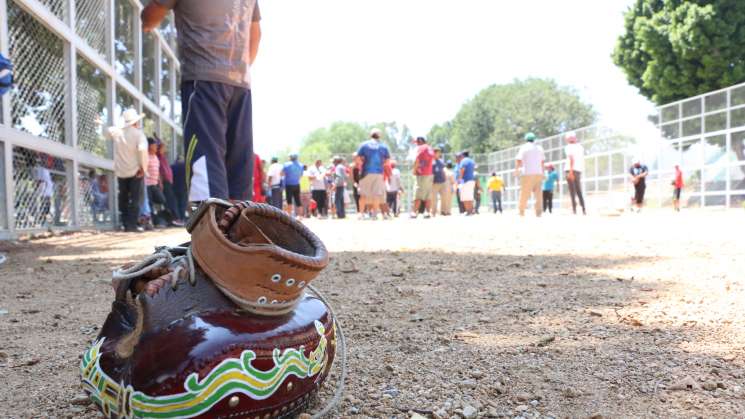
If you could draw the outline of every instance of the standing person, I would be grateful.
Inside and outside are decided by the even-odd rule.
[[[35,223],[44,225],[48,222],[47,218],[51,211],[52,200],[54,193],[54,185],[49,168],[50,164],[48,156],[43,154],[39,156],[39,164],[33,168],[33,178],[37,186],[36,190],[40,192],[41,199],[40,211],[36,217]]]
[[[91,169],[89,173],[89,177],[91,181],[91,193],[93,200],[91,204],[91,210],[94,223],[105,222],[106,220],[106,214],[109,210],[109,195],[108,178],[105,174],[97,175],[95,170]],[[101,218],[99,219],[99,214],[101,214]]]
[[[120,218],[125,230],[129,232],[139,232],[144,231],[137,225],[140,211],[140,205],[143,193],[143,178],[148,166],[148,144],[147,139],[142,130],[142,119],[145,114],[139,114],[133,109],[128,109],[121,114],[124,121],[124,128],[110,127],[106,130],[106,136],[114,143],[114,169],[118,184],[118,205],[120,213]]]
[[[336,155],[333,160],[334,168],[333,183],[334,181],[334,197],[337,219],[345,219],[345,197],[347,181],[347,170],[344,159]]]
[[[649,172],[647,166],[642,164],[639,158],[636,158],[629,171],[631,181],[634,186],[635,191],[634,202],[638,212],[640,212],[643,206],[646,187],[646,178]]]
[[[555,170],[554,166],[551,164],[546,165],[547,173],[543,182],[542,192],[543,206],[543,212],[547,212],[552,213],[553,205],[553,198],[555,186],[558,180],[558,175]]]
[[[300,197],[303,209],[304,216],[307,218],[311,218],[311,214],[315,215],[315,212],[311,213],[310,208],[310,202],[312,201],[311,192],[311,183],[309,171],[307,165],[303,165],[303,174],[300,180]]]
[[[282,174],[283,166],[278,161],[278,157],[272,157],[270,165],[267,172],[268,184],[271,191],[269,199],[271,205],[279,209],[282,209]]]
[[[289,155],[290,161],[286,162],[282,170],[282,175],[284,180],[286,200],[288,207],[287,211],[292,216],[293,204],[295,208],[295,215],[300,219],[303,215],[303,209],[300,197],[300,181],[303,174],[303,165],[298,162],[298,155],[295,153]]]
[[[328,215],[328,208],[327,203],[328,199],[326,186],[326,169],[322,166],[322,162],[319,158],[315,163],[314,166],[309,169],[308,174],[310,181],[312,199],[317,202],[319,218],[326,218]]]
[[[174,219],[166,207],[166,200],[162,188],[162,180],[160,176],[160,160],[158,154],[158,141],[154,138],[148,138],[149,152],[148,168],[145,177],[145,182],[148,200],[150,207],[151,220],[153,224],[159,227],[165,227],[168,223]],[[160,208],[160,212],[156,212],[156,205]],[[162,216],[169,215],[165,218]]]
[[[445,188],[441,203],[441,215],[446,216],[450,216],[451,212],[453,195],[456,191],[457,183],[455,174],[453,170],[453,165],[452,161],[447,161],[444,172],[446,177]]]
[[[187,214],[186,216],[188,201],[188,195],[186,183],[186,176],[185,163],[181,155],[171,166],[173,175],[173,186],[176,203],[176,220],[183,222],[186,220]]]
[[[430,207],[431,213],[433,217],[438,213],[438,200],[439,202],[440,213],[444,213],[443,209],[445,204],[446,191],[448,187],[445,169],[445,163],[442,158],[442,151],[440,147],[434,148],[435,156],[432,167],[433,175],[433,186]]]
[[[254,154],[253,181],[253,201],[259,203],[266,203],[266,197],[264,193],[264,177],[263,162],[258,154]]]
[[[398,200],[398,194],[402,191],[401,176],[400,170],[397,167],[396,161],[390,161],[391,171],[390,177],[386,183],[386,198],[387,204],[395,218],[399,215]]]
[[[461,198],[461,175],[460,164],[463,159],[462,153],[458,153],[456,156],[455,170],[455,175],[456,187],[455,192],[456,198],[456,202],[459,210],[459,214],[465,214],[465,207]]]
[[[680,212],[680,205],[681,193],[684,186],[683,174],[680,169],[679,165],[675,165],[675,178],[672,184],[674,189],[673,192],[673,205],[675,211]]]
[[[502,213],[502,192],[504,185],[504,183],[501,177],[497,176],[496,172],[493,172],[488,182],[487,187],[488,191],[490,194],[492,202],[492,208],[495,215],[497,212]]]
[[[575,133],[572,132],[567,134],[565,138],[567,143],[564,150],[567,158],[565,176],[566,177],[572,205],[573,213],[577,213],[576,199],[578,199],[584,215],[586,215],[586,210],[582,190],[582,185],[581,180],[582,174],[585,170],[585,165],[584,150],[583,146],[579,144]]]
[[[360,218],[364,218],[364,214],[369,210],[371,214],[371,219],[377,219],[377,211],[382,211],[382,199],[386,194],[385,184],[383,178],[383,173],[384,165],[390,158],[390,153],[387,146],[381,142],[382,130],[375,128],[370,131],[370,139],[361,144],[357,152],[356,163],[360,170],[361,174],[359,184],[360,198],[360,202],[359,206],[361,211]]]
[[[355,203],[356,212],[361,214],[363,212],[360,208],[360,201],[359,184],[361,177],[361,171],[359,167],[356,163],[357,159],[357,155],[355,152],[353,155],[352,173],[353,187],[353,196]]]
[[[475,214],[479,214],[481,204],[482,192],[482,188],[480,179],[477,174],[475,177],[474,192],[474,212]]]
[[[542,195],[541,190],[543,178],[544,166],[544,152],[542,147],[535,144],[536,136],[532,133],[525,134],[525,144],[521,146],[516,157],[516,164],[515,175],[520,177],[520,186],[519,209],[520,216],[524,216],[528,201],[532,193],[535,199],[535,212],[537,217],[542,216]]]
[[[141,17],[143,30],[148,33],[157,27],[173,8],[178,36],[178,54],[180,59],[182,104],[187,176],[190,201],[203,201],[209,198],[248,200],[252,198],[253,149],[252,110],[250,69],[257,55],[261,36],[260,21],[261,15],[257,0],[216,0],[210,1],[184,0],[153,0],[142,10]]]
[[[471,159],[468,151],[462,151],[459,156],[459,194],[460,200],[463,206],[463,210],[467,216],[474,215],[474,204],[476,183],[475,172],[475,162]]]
[[[417,218],[420,206],[424,206],[424,218],[430,218],[430,212],[431,198],[433,186],[433,163],[435,154],[431,146],[427,145],[425,137],[417,137],[416,142],[417,146],[416,153],[416,157],[413,166],[413,172],[416,178],[414,208],[410,218]]]
[[[183,223],[181,219],[178,215],[178,209],[176,203],[176,197],[173,188],[173,173],[171,167],[168,162],[166,144],[156,138],[157,146],[157,156],[159,160],[160,181],[163,195],[165,198],[165,205],[171,218],[169,224],[176,227],[182,227]]]

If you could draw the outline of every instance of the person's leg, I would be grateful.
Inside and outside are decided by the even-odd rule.
[[[345,218],[344,203],[344,189],[337,186],[335,193],[335,205],[337,218],[341,219]]]
[[[323,202],[323,208],[321,209],[321,213],[324,217],[328,217],[329,215],[329,197],[328,193],[324,190],[322,191],[321,192],[321,199]]]
[[[529,178],[527,175],[522,175],[520,178],[519,204],[518,208],[520,216],[524,216],[528,201],[530,192],[530,186],[531,186]]]
[[[543,210],[543,200],[542,191],[543,175],[532,175],[531,185],[532,193],[535,197],[535,212],[537,217],[541,217]]]
[[[547,196],[549,192],[544,190],[542,193],[543,197],[543,212],[545,212],[548,210],[547,205],[548,205],[548,201]]]
[[[581,179],[582,173],[580,172],[575,172],[575,178],[574,183],[575,183],[574,187],[581,207],[584,215],[585,213],[586,215],[586,211],[585,202],[583,196]]]
[[[496,192],[498,207],[500,215],[503,211],[502,208],[502,195],[501,191],[497,191],[499,192]]]
[[[312,199],[316,202],[318,215],[321,216],[322,212],[321,207],[322,209],[322,204],[320,201],[320,191],[318,190],[313,190],[312,189],[311,194]]]
[[[227,110],[228,123],[226,136],[227,152],[225,162],[229,199],[242,201],[251,200],[253,195],[253,167],[254,163],[253,148],[252,105],[252,99],[251,90],[238,87],[232,87],[232,93]]]
[[[129,221],[129,228],[134,230],[137,226],[137,222],[140,214],[141,203],[143,195],[144,183],[142,179],[134,177],[128,179],[129,181],[130,198],[128,203]]]
[[[211,198],[231,199],[228,183],[228,173],[226,168],[228,117],[227,111],[233,87],[221,83],[200,81],[188,81],[182,83],[182,101],[184,120],[184,137],[186,157],[186,179],[188,187],[188,199],[196,203]],[[231,150],[238,154],[245,154],[244,158],[249,162],[242,168],[237,168],[237,161],[243,161],[241,156],[231,156],[231,169],[234,173],[243,170],[247,174],[240,175],[236,173],[239,179],[230,179],[232,183],[250,178],[253,161],[250,150],[238,151],[237,144],[231,144]],[[240,188],[250,190],[252,184],[246,180]],[[251,139],[244,136],[240,141],[246,142]],[[237,132],[235,125],[232,129]]]
[[[553,207],[553,191],[548,191],[547,197],[546,197],[548,200],[548,209],[549,213],[552,213]]]
[[[292,208],[293,204],[291,189],[293,189],[289,186],[285,186],[285,197],[287,205],[287,207],[286,211],[288,214],[292,216],[293,214]]]
[[[186,219],[187,203],[188,202],[187,195],[185,189],[179,187],[175,187],[174,190],[176,197],[176,202],[177,210],[176,214],[178,220],[183,221]]]
[[[445,184],[444,191],[444,196],[441,205],[441,211],[442,215],[450,215],[451,211],[452,203],[452,196],[451,187],[449,184]]]
[[[129,205],[131,192],[130,189],[130,185],[127,178],[117,178],[118,188],[118,197],[119,219],[120,222],[123,227],[128,228],[129,226],[130,215],[129,210],[130,209]]]
[[[165,198],[166,207],[173,217],[177,220],[181,220],[181,218],[178,214],[178,209],[176,203],[176,199],[174,190],[173,186],[170,182],[164,181],[163,184],[163,194]]]
[[[569,172],[567,172],[569,171],[565,172],[565,177],[567,180],[567,185],[569,190],[573,213],[576,214],[576,177],[575,180],[570,180],[567,176]],[[575,171],[575,177],[576,175],[577,171],[576,173]]]

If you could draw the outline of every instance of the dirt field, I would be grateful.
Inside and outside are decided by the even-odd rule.
[[[410,418],[413,410],[428,417],[604,417],[744,417],[745,408],[745,212],[700,212],[652,212],[611,217],[582,217],[560,216],[520,219],[514,215],[440,218],[431,220],[357,221],[311,221],[307,224],[321,236],[332,252],[332,263],[315,283],[332,299],[349,338],[350,384],[338,416]],[[179,243],[186,234],[172,231],[134,235],[120,233],[80,234],[0,244],[10,260],[0,267],[0,418],[96,417],[98,413],[79,396],[78,357],[98,332],[113,296],[107,281],[112,268],[150,253],[154,245]]]

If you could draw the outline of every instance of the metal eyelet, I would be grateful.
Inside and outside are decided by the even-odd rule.
[[[272,300],[271,304],[273,305],[278,304],[278,301],[276,300]]]
[[[263,296],[257,300],[258,304],[262,305],[267,303],[268,300],[267,297]]]
[[[296,280],[292,278],[289,278],[286,282],[286,286],[291,287],[295,284]]]
[[[305,281],[301,281],[298,285],[299,288],[304,288],[306,284]]]
[[[271,280],[276,283],[280,282],[282,278],[280,274],[276,274],[272,276]]]

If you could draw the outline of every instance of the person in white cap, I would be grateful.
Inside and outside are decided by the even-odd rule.
[[[147,139],[142,130],[142,119],[145,115],[139,113],[134,109],[126,109],[121,116],[124,122],[124,127],[109,127],[105,132],[106,137],[112,140],[114,147],[114,171],[118,181],[118,203],[120,214],[120,219],[126,232],[139,232],[143,230],[137,225],[140,203],[144,185],[144,174],[148,166],[148,144]]]

